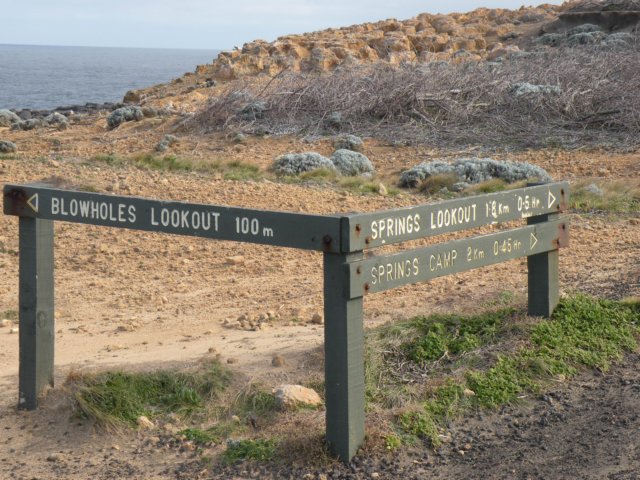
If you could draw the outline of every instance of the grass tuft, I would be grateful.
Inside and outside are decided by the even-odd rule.
[[[625,352],[638,349],[637,337],[640,332],[640,300],[634,299],[618,302],[599,299],[583,295],[577,295],[562,300],[551,319],[541,321],[532,326],[527,324],[526,317],[511,309],[471,316],[441,316],[419,317],[400,327],[396,326],[384,329],[378,339],[387,337],[389,351],[396,357],[394,365],[407,365],[407,361],[418,365],[421,371],[432,371],[443,357],[478,351],[499,339],[506,331],[518,331],[525,336],[517,342],[521,346],[497,356],[486,368],[457,368],[453,375],[437,379],[414,400],[420,401],[397,416],[397,424],[405,434],[425,439],[436,448],[441,442],[441,436],[448,422],[478,408],[496,408],[502,405],[512,403],[525,396],[542,392],[554,377],[570,377],[585,368],[595,368],[606,371],[614,361],[620,360]],[[396,385],[384,385],[387,390],[402,391],[405,374],[411,380],[411,367],[405,367],[405,371],[395,373]],[[368,384],[368,399],[378,401],[385,396],[377,392],[382,386]],[[400,348],[393,348],[401,337]],[[378,369],[382,368],[378,357]]]
[[[228,441],[227,448],[223,454],[223,460],[228,463],[232,463],[238,460],[244,460],[248,459],[252,460],[265,461],[271,460],[275,456],[277,445],[276,440],[266,439],[258,439],[254,440]]]
[[[570,197],[570,205],[573,209],[584,212],[604,211],[618,213],[632,213],[640,211],[640,182],[629,179],[624,180],[619,180],[595,182],[582,181],[573,186]]]
[[[87,375],[77,378],[77,390],[75,396],[79,410],[86,416],[95,420],[98,424],[110,427],[135,426],[137,418],[142,415],[150,417],[172,413],[187,417],[206,412],[207,402],[216,398],[228,385],[231,379],[231,373],[215,361],[195,372],[161,371],[135,373],[121,372],[106,372],[95,375]]]

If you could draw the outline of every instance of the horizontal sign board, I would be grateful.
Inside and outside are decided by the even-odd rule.
[[[379,212],[349,215],[348,239],[343,240],[343,245],[348,246],[348,251],[352,252],[383,245],[463,230],[479,226],[563,211],[568,202],[568,183],[562,182],[533,186],[501,192],[451,200]]]
[[[135,197],[117,196],[57,189],[36,185],[5,185],[4,190],[4,213],[19,216],[166,233],[235,241],[332,252],[340,252],[340,217],[257,210],[214,205],[192,204],[183,202],[154,200]]]
[[[423,248],[367,259],[349,264],[350,272],[350,298],[355,298],[364,294],[383,291],[404,285],[416,283],[447,275],[502,262],[508,260],[550,251],[568,245],[568,224],[566,219],[560,219],[496,233],[458,240]]]

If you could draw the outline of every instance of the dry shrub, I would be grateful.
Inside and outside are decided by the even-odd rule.
[[[628,48],[608,49],[597,46],[547,50],[519,56],[500,62],[473,62],[458,64],[435,62],[394,67],[387,64],[377,64],[338,69],[330,74],[283,73],[269,80],[242,80],[231,84],[190,121],[193,128],[208,130],[232,128],[275,133],[334,133],[338,130],[363,135],[374,135],[401,143],[428,143],[444,146],[479,144],[490,146],[553,146],[576,147],[587,145],[607,145],[619,148],[634,148],[640,141],[640,51],[637,43]],[[260,119],[247,120],[241,111],[254,102],[261,102],[265,107]],[[516,95],[514,85],[524,83],[554,87],[539,92]]]

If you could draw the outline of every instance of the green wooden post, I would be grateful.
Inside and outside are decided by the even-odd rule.
[[[330,451],[342,461],[348,463],[361,445],[364,439],[364,412],[365,404],[363,310],[363,297],[347,299],[350,279],[349,263],[363,259],[363,252],[342,254],[325,253],[324,257],[325,369],[326,405],[326,437]]]
[[[55,341],[54,318],[54,302],[53,221],[31,218],[19,217],[19,337],[19,396],[18,409],[34,410],[37,406],[38,396],[47,385],[54,386],[54,345]]]
[[[527,257],[528,272],[528,311],[529,315],[536,316],[550,317],[559,301],[559,253],[557,249],[552,251],[531,255]],[[549,214],[528,218],[526,223],[531,224],[540,223],[556,219],[560,215],[556,214]]]

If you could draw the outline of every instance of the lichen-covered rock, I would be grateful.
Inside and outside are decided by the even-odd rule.
[[[346,149],[339,149],[332,154],[331,161],[342,175],[349,176],[354,176],[373,173],[375,170],[373,165],[367,157],[361,153]]]
[[[537,85],[526,82],[521,83],[516,83],[511,86],[511,92],[517,97],[525,95],[534,94],[559,94],[563,92],[560,87],[552,85]]]
[[[113,129],[117,127],[123,123],[131,121],[138,121],[143,119],[144,115],[142,109],[138,106],[127,106],[116,109],[107,117],[107,123],[109,128]]]
[[[305,172],[321,169],[335,170],[335,167],[331,160],[315,152],[305,152],[303,153],[291,153],[279,156],[275,161],[274,165],[274,169],[277,174],[286,175],[298,175]]]
[[[442,174],[456,174],[460,183],[469,184],[475,184],[494,179],[501,179],[508,183],[529,179],[536,179],[543,182],[549,182],[553,180],[543,168],[524,162],[505,162],[487,158],[462,158],[450,163],[440,160],[429,162],[424,162],[402,173],[400,180],[400,186],[413,188],[418,186],[430,176]]]
[[[20,122],[21,120],[19,116],[13,112],[7,109],[0,109],[0,126],[5,127],[11,126],[13,124]]]
[[[364,146],[363,141],[360,137],[350,134],[347,134],[338,136],[334,140],[333,145],[336,150],[344,149],[351,150],[357,152],[362,152]]]
[[[0,140],[0,153],[13,153],[17,151],[17,147],[16,144],[10,141],[2,140]]]

